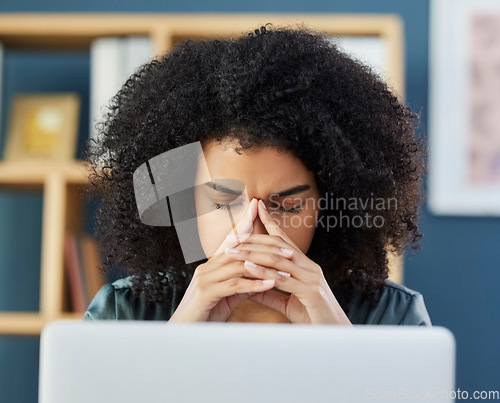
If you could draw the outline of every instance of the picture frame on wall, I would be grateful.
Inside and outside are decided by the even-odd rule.
[[[442,215],[500,216],[500,3],[496,0],[431,0],[430,38],[429,139],[429,163],[428,204],[432,213]]]
[[[80,103],[80,97],[74,93],[60,93],[58,94],[20,94],[15,96],[11,104],[9,126],[4,154],[4,161],[25,161],[34,160],[67,161],[75,159],[78,130]]]

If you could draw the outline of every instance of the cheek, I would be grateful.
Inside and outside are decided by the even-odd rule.
[[[233,232],[233,223],[237,223],[241,217],[242,213],[233,209],[232,213],[233,222],[228,212],[224,210],[216,210],[209,213],[197,216],[197,222],[199,239],[207,258],[212,257],[215,253],[228,234]]]
[[[197,217],[198,231],[200,242],[207,258],[211,258],[217,249],[217,241],[220,246],[219,238],[220,238],[222,234],[218,234],[216,230],[213,230],[217,227],[217,223],[212,214],[206,214]]]
[[[316,216],[314,211],[304,212],[300,214],[293,214],[283,215],[279,217],[275,217],[279,223],[280,226],[286,234],[299,248],[304,254],[307,253],[313,238],[315,230]]]

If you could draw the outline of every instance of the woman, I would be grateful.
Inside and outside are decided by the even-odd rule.
[[[101,141],[88,149],[88,157],[94,168],[90,180],[102,198],[97,216],[97,235],[107,259],[106,268],[117,265],[129,276],[101,288],[89,307],[84,319],[149,319],[173,322],[226,321],[358,324],[431,325],[421,294],[388,280],[387,250],[400,254],[408,247],[419,248],[418,211],[422,199],[421,182],[425,170],[423,142],[415,136],[414,116],[370,69],[340,52],[325,36],[304,30],[262,28],[235,40],[187,41],[176,46],[169,54],[142,67],[139,72],[131,77],[111,102],[107,118],[99,126]],[[182,251],[187,245],[173,227],[144,225],[132,177],[139,167],[156,156],[200,142],[206,169],[197,168],[193,194],[199,240],[206,258],[187,264]],[[223,183],[243,184],[236,193]],[[202,208],[210,202],[213,210],[208,215]],[[153,179],[152,162],[147,169]]]

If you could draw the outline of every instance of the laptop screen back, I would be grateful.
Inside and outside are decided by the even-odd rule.
[[[39,390],[40,403],[117,402],[121,403],[188,402],[274,403],[357,402],[387,400],[424,400],[428,402],[447,402],[454,388],[455,368],[455,343],[452,335],[447,329],[436,327],[357,326],[352,327],[328,325],[316,326],[277,324],[207,323],[167,325],[163,322],[102,321],[98,322],[53,322],[42,331]]]

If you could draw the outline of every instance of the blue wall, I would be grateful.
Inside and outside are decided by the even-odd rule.
[[[500,297],[494,288],[500,281],[500,248],[498,248],[499,218],[440,217],[432,215],[425,205],[422,212],[421,226],[424,236],[421,250],[405,258],[405,284],[422,292],[434,324],[448,327],[455,334],[458,349],[457,388],[469,391],[498,389],[500,353],[497,343],[500,327],[499,313]],[[150,0],[146,3],[124,0],[118,4],[112,0],[35,1],[3,0],[0,4],[0,12],[135,12],[319,12],[396,13],[403,18],[405,26],[407,103],[422,116],[421,132],[425,134],[427,118],[428,72],[428,1],[372,0],[312,0],[305,2],[294,0],[281,1],[255,0],[250,2],[185,0],[181,2]],[[36,310],[38,306],[38,265],[41,230],[41,197],[35,194],[12,195],[0,191],[0,310]],[[2,116],[6,116],[6,104],[14,92],[54,90],[58,85],[63,90],[79,91],[84,101],[88,98],[88,56],[84,54],[51,55],[41,58],[31,53],[11,51],[5,57],[3,109]],[[0,401],[17,402],[36,402],[38,354],[37,339],[0,337]],[[83,121],[80,133],[86,133],[88,127]],[[9,222],[10,217],[16,217],[16,223]],[[33,76],[32,71],[40,72]]]

